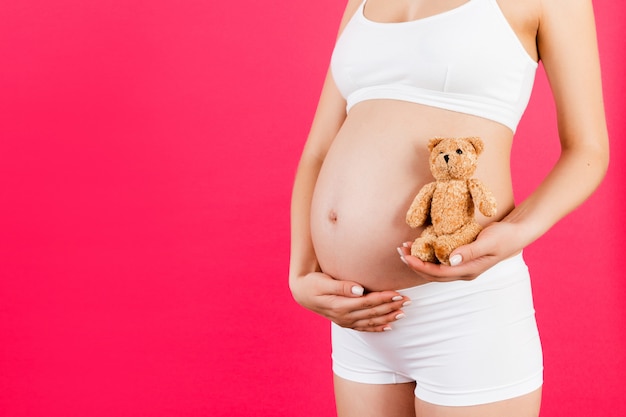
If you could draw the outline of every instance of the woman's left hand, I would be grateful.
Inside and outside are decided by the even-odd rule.
[[[525,245],[521,243],[525,240],[518,226],[513,223],[505,222],[493,222],[483,229],[474,242],[455,249],[451,254],[451,266],[421,261],[409,253],[412,242],[406,242],[399,249],[402,259],[412,270],[425,279],[432,281],[445,282],[459,280],[472,280],[491,267],[501,261],[518,253]]]

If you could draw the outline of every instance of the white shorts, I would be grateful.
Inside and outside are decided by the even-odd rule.
[[[412,304],[403,308],[406,317],[394,322],[391,331],[376,333],[359,332],[332,324],[333,371],[339,377],[356,382],[372,384],[416,383],[415,396],[432,404],[451,406],[465,406],[483,404],[508,399],[529,393],[540,387],[543,381],[543,369],[541,345],[536,324],[528,269],[521,254],[499,263],[472,281],[457,281],[445,283],[430,283],[398,291],[411,298]]]

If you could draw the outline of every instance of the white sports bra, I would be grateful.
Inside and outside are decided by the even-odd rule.
[[[331,61],[331,70],[337,86],[347,102],[347,111],[359,102],[374,99],[395,99],[417,103],[478,116],[504,124],[514,132],[528,103],[538,65],[528,54],[507,21],[495,0],[470,0],[457,8],[435,15],[417,20],[398,23],[379,23],[367,19],[363,13],[365,0],[344,29],[335,46]]]

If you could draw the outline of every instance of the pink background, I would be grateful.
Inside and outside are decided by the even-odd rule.
[[[343,5],[343,1],[289,2],[169,0],[4,1],[0,9],[0,416],[4,417],[109,416],[333,416],[328,323],[294,304],[287,287],[289,197],[294,170],[313,114]],[[612,164],[607,178],[596,195],[525,252],[534,276],[534,291],[546,362],[543,416],[626,416],[624,389],[626,345],[626,285],[620,263],[626,244],[623,215],[626,207],[624,185],[625,6],[616,1],[596,0],[596,7],[609,127],[612,138]],[[534,95],[516,138],[513,164],[518,200],[527,195],[558,156],[553,107],[541,68]]]

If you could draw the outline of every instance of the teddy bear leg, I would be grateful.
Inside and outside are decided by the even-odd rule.
[[[449,258],[452,251],[461,246],[473,242],[482,229],[482,227],[477,222],[473,222],[466,225],[455,233],[447,235],[443,235],[437,238],[433,245],[434,247],[435,255],[441,264],[450,265]]]
[[[443,235],[434,243],[433,247],[435,255],[439,262],[446,265],[450,265],[449,259],[450,253],[460,245],[457,245],[453,235]]]
[[[432,231],[432,226],[428,226],[422,233],[413,243],[411,249],[411,255],[416,257],[425,262],[437,262],[433,245],[434,240],[436,237]]]

